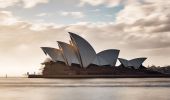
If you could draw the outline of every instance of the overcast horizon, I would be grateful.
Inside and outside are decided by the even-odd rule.
[[[152,65],[162,66],[166,65],[170,65],[170,1],[168,0],[0,0],[0,56],[0,76],[7,74],[11,76],[20,76],[28,72],[38,72],[40,68],[42,62],[47,58],[40,48],[41,46],[50,47],[54,47],[58,48],[56,41],[60,41],[69,42],[69,31],[77,34],[81,36],[87,40],[94,48],[98,52],[107,49],[119,49],[120,51],[119,58],[132,59],[136,57],[148,57],[144,64],[145,66]]]

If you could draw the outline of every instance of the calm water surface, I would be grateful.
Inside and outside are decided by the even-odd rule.
[[[170,100],[170,79],[166,78],[143,78],[137,79],[125,78],[118,79],[120,78],[114,79],[38,79],[18,78],[0,78],[0,100]]]

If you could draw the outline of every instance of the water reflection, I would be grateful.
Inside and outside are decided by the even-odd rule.
[[[170,100],[169,94],[170,88],[170,79],[139,79],[37,79],[17,78],[12,78],[8,79],[0,79],[0,100]]]

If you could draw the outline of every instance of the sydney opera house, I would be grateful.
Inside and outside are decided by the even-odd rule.
[[[41,48],[45,54],[49,56],[51,60],[47,62],[42,63],[44,66],[42,73],[44,76],[67,75],[115,75],[120,75],[139,74],[144,74],[148,73],[147,68],[142,65],[143,63],[146,59],[145,57],[140,58],[136,58],[131,60],[124,59],[119,57],[120,50],[115,49],[111,49],[100,51],[102,52],[97,53],[94,49],[90,44],[90,43],[80,36],[74,33],[70,32],[68,32],[70,36],[70,43],[60,42],[62,41],[57,41],[58,45],[58,48],[46,47],[41,47]],[[119,61],[121,65],[117,66],[116,65],[117,61]]]

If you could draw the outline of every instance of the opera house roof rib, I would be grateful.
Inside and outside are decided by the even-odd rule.
[[[71,40],[73,44],[76,48],[78,53],[79,53],[79,56],[81,60],[81,64],[83,65],[80,65],[84,68],[87,68],[92,62],[96,57],[96,53],[92,46],[84,39],[81,37],[71,32],[69,32],[71,39]]]
[[[68,32],[70,36],[71,39],[70,44],[64,42],[58,41],[57,42],[60,49],[53,48],[49,47],[41,47],[41,48],[47,56],[48,54],[54,62],[60,61],[65,63],[66,65],[71,66],[73,65],[71,64],[77,64],[84,68],[86,68],[91,64],[93,64],[99,66],[104,66],[106,65],[111,66],[115,66],[117,61],[117,59],[119,59],[120,62],[123,66],[128,67],[133,67],[136,69],[138,69],[146,59],[147,58],[136,58],[131,60],[121,59],[123,58],[118,58],[119,55],[120,50],[114,49],[110,49],[104,50],[96,54],[95,50],[93,48],[88,41],[87,41],[83,38],[78,35],[71,32]]]
[[[124,59],[122,58],[118,58],[121,64],[125,67],[135,67],[133,68],[138,69],[147,58],[143,57],[139,58],[137,58],[129,60]]]
[[[50,56],[52,60],[56,62],[59,61],[65,62],[64,58],[63,57],[62,51],[59,49],[48,47],[41,47],[41,48],[44,52],[45,54]]]
[[[75,50],[74,50],[72,45],[59,41],[57,41],[60,49],[62,49],[64,58],[65,58],[68,65],[71,66],[72,63],[76,64],[80,64],[77,56]]]

